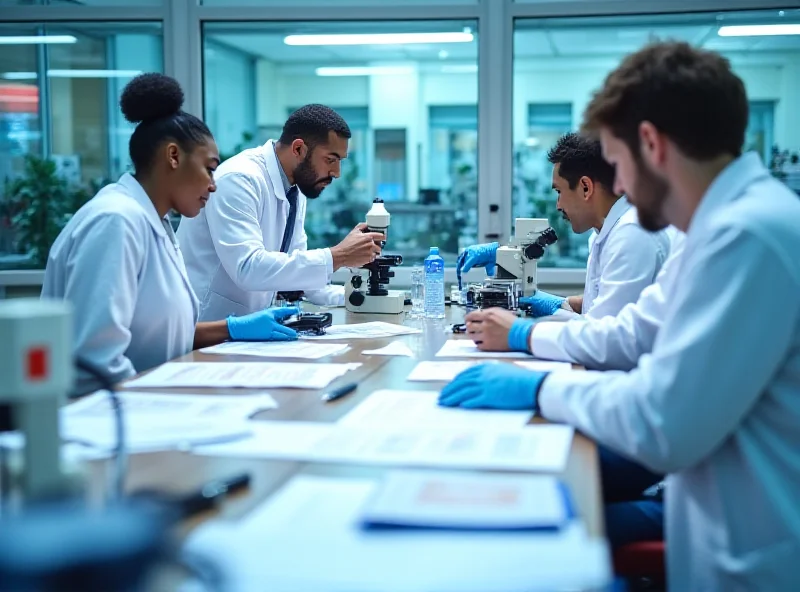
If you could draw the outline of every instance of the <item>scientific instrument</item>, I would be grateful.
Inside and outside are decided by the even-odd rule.
[[[391,268],[402,264],[403,260],[402,255],[387,255],[382,252],[375,260],[357,269],[351,269],[351,278],[345,285],[345,305],[347,310],[351,312],[391,314],[398,314],[404,311],[405,295],[404,291],[387,289],[391,278],[395,276]],[[386,209],[382,199],[376,198],[366,216],[367,232],[379,232],[388,238],[388,231],[390,223],[390,214]],[[386,241],[381,241],[382,250]]]
[[[499,247],[496,254],[496,271],[494,277],[488,278],[482,282],[469,284],[465,291],[466,297],[464,303],[467,309],[499,307],[511,310],[524,310],[524,306],[518,301],[522,297],[532,296],[537,290],[537,262],[544,254],[547,247],[555,243],[558,238],[546,219],[517,218],[515,222],[515,236],[508,245]]]

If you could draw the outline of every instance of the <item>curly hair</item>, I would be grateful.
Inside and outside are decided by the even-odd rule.
[[[124,87],[120,100],[120,109],[127,120],[137,125],[130,139],[129,146],[130,157],[135,169],[138,174],[146,172],[158,147],[165,141],[174,141],[186,151],[191,151],[196,145],[204,142],[213,137],[208,127],[198,118],[181,110],[184,100],[184,94],[178,82],[169,76],[157,73],[145,73],[135,77]]]
[[[581,177],[585,176],[602,185],[612,194],[616,170],[603,158],[600,142],[596,139],[589,136],[576,133],[568,133],[560,138],[555,145],[549,151],[547,157],[552,164],[559,164],[559,176],[567,180],[570,188],[574,189]]]
[[[317,144],[326,144],[331,130],[339,137],[349,139],[351,135],[350,128],[343,118],[335,111],[329,107],[319,104],[308,104],[298,109],[291,114],[284,125],[279,141],[282,144],[290,144],[296,139],[302,139],[312,150]]]

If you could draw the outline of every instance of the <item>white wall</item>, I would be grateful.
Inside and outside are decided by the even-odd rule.
[[[122,70],[139,70],[145,72],[163,72],[163,59],[162,38],[156,35],[134,34],[118,34],[111,37],[109,50],[112,62],[108,68]],[[109,82],[109,128],[110,178],[115,181],[123,172],[130,170],[129,141],[135,125],[128,122],[121,113],[118,102],[124,87],[130,80],[125,78],[111,78]]]
[[[243,132],[255,133],[257,120],[256,108],[257,84],[256,60],[245,53],[210,41],[206,43],[204,55],[205,63],[204,69],[205,91],[205,121],[213,133],[221,153],[226,154],[234,153],[237,145],[241,143]]]

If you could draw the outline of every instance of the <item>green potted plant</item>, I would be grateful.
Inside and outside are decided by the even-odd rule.
[[[29,154],[26,158],[24,173],[21,177],[6,181],[4,193],[8,210],[11,214],[11,225],[14,230],[16,246],[19,252],[29,254],[35,266],[41,268],[45,267],[50,247],[73,213],[91,197],[83,188],[72,189],[67,182],[57,174],[55,162]]]

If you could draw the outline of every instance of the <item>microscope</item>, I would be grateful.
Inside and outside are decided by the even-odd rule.
[[[283,325],[293,329],[299,334],[304,335],[324,335],[326,329],[332,325],[332,314],[327,312],[322,312],[314,313],[302,311],[302,300],[304,293],[303,291],[283,291],[276,294],[276,301],[277,305],[282,307],[289,306],[298,308],[300,312],[296,315],[290,317],[280,321]]]
[[[391,268],[402,264],[403,260],[402,255],[387,255],[382,253],[371,263],[365,265],[360,268],[351,270],[351,278],[345,285],[345,305],[347,310],[351,312],[391,314],[398,314],[404,311],[405,295],[403,291],[387,289],[390,279],[395,275]],[[390,222],[390,214],[385,208],[383,200],[377,197],[366,216],[367,232],[379,232],[388,237],[388,230]],[[381,242],[381,249],[385,245],[385,241]]]
[[[480,283],[469,284],[466,289],[465,307],[469,309],[499,307],[515,311],[521,309],[519,298],[533,295],[537,289],[537,262],[544,255],[546,247],[555,243],[558,237],[546,219],[518,218],[515,224],[515,236],[508,245],[499,247],[496,256],[496,275]]]

